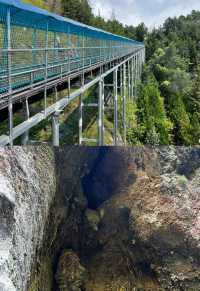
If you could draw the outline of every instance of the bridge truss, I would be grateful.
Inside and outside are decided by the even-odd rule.
[[[79,144],[84,144],[89,141],[99,145],[104,145],[104,114],[108,103],[112,105],[110,109],[114,111],[114,128],[113,132],[114,144],[118,144],[118,130],[119,94],[122,98],[122,111],[124,143],[126,143],[126,100],[133,100],[136,96],[136,85],[141,76],[141,72],[145,57],[145,49],[143,43],[138,42],[103,31],[62,17],[32,6],[23,4],[17,0],[0,0],[0,111],[8,107],[9,117],[9,132],[0,136],[0,145],[13,145],[13,141],[21,135],[23,144],[27,144],[29,140],[29,130],[48,117],[52,116],[52,127],[53,145],[59,146],[59,116],[62,111],[72,100],[79,98]],[[83,137],[83,111],[89,107],[98,108],[98,136],[91,140]],[[54,88],[57,96],[57,86],[68,83],[69,95],[57,101],[52,106],[47,106],[48,90]],[[29,109],[29,98],[44,91],[44,109],[30,118]],[[13,125],[13,103],[23,102],[26,114],[26,120],[17,126]],[[82,98],[84,92],[96,84],[99,88],[98,100],[94,103],[85,103]],[[72,80],[78,76],[82,78],[80,88],[71,94],[70,85]],[[89,84],[85,80],[85,75],[97,69],[99,73]],[[105,96],[105,86],[110,86],[112,92],[109,97]],[[105,77],[113,75],[112,84],[105,84]]]

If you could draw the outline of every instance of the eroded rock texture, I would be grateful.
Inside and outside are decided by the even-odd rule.
[[[150,148],[146,147],[134,149],[115,149],[115,161],[111,160],[114,153],[108,152],[98,169],[97,174],[91,188],[93,197],[97,188],[99,192],[99,182],[105,173],[109,173],[112,182],[112,171],[116,172],[116,155],[119,154],[124,163],[120,163],[122,173],[117,192],[113,196],[97,209],[102,218],[95,236],[97,246],[95,254],[90,256],[89,248],[86,256],[90,258],[87,263],[90,275],[86,288],[87,291],[114,290],[200,290],[200,234],[199,230],[200,222],[199,210],[200,198],[200,148]],[[111,170],[115,164],[115,169]]]
[[[56,190],[56,180],[54,156],[52,152],[48,147],[40,147],[31,148],[16,148],[12,150],[0,148],[0,291],[21,290],[26,290],[31,274],[31,269],[37,258],[36,254],[42,246],[44,237],[45,224],[49,214],[50,206]]]
[[[17,148],[12,150],[0,149],[0,250],[0,290],[59,291],[65,290],[90,291],[177,290],[200,290],[200,152],[200,148],[169,147],[109,148],[90,148],[68,147],[54,150],[47,146],[36,148]]]

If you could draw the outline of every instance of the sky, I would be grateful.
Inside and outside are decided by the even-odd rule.
[[[91,5],[95,14],[98,14],[100,11],[100,15],[107,19],[111,18],[112,12],[114,12],[116,18],[124,24],[131,25],[136,25],[143,22],[150,28],[156,27],[160,25],[164,22],[166,18],[171,17],[182,15],[187,15],[193,10],[200,10],[200,0],[90,0]]]

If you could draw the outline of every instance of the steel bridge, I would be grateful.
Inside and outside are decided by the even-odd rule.
[[[112,34],[103,30],[88,26],[35,7],[30,5],[23,4],[20,0],[0,0],[0,113],[3,109],[8,108],[9,131],[0,136],[0,145],[13,145],[15,138],[22,137],[22,144],[27,144],[29,140],[29,130],[44,120],[52,116],[52,134],[54,147],[59,145],[59,116],[63,109],[74,99],[79,98],[79,145],[84,144],[89,141],[99,145],[104,145],[104,115],[109,98],[114,118],[113,140],[115,145],[118,144],[119,98],[121,98],[122,108],[123,140],[126,144],[126,102],[135,99],[137,92],[137,83],[141,76],[142,68],[145,58],[145,49],[144,44],[127,38]],[[83,111],[89,107],[98,108],[98,136],[93,139],[83,138]],[[29,109],[29,98],[41,92],[44,93],[44,107],[42,111],[30,117]],[[26,120],[17,126],[13,125],[13,105],[22,101],[26,114]],[[84,92],[95,85],[99,86],[98,100],[94,103],[84,103],[82,97]],[[59,100],[57,98],[57,87],[62,84],[67,84],[69,90],[67,96]],[[51,106],[47,106],[48,90],[55,89],[56,101]],[[71,93],[70,87],[73,79],[77,77],[81,77],[80,88]],[[86,82],[86,75],[94,70],[98,71],[98,75],[90,82]],[[105,78],[112,75],[112,84],[105,84]],[[110,87],[112,94],[105,96],[105,87]]]

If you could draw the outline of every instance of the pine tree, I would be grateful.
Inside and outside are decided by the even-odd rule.
[[[62,0],[62,6],[63,16],[70,18],[74,20],[79,21],[86,24],[91,24],[93,16],[91,7],[90,6],[88,2],[88,0]]]
[[[156,81],[152,78],[147,85],[143,85],[141,89],[140,96],[137,101],[138,109],[138,122],[140,127],[142,127],[142,143],[161,144],[169,144],[171,138],[170,133],[172,126],[171,122],[167,119],[165,111],[163,98],[161,97],[159,89]]]

